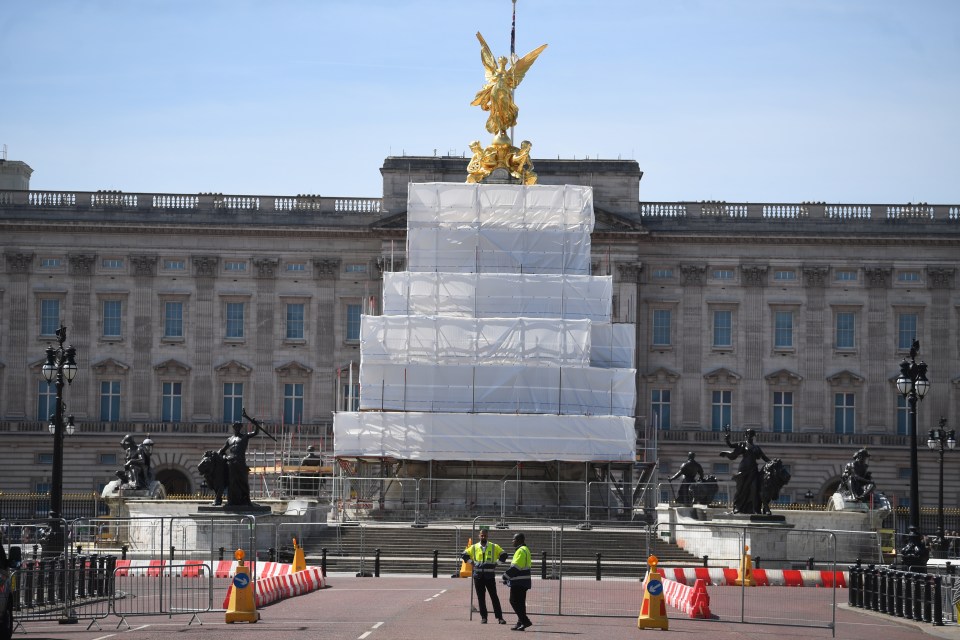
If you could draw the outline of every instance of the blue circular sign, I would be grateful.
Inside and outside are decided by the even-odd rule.
[[[663,590],[663,585],[661,581],[655,580],[650,580],[647,585],[647,589],[650,594],[654,596],[657,596],[661,594]]]
[[[236,588],[240,589],[245,588],[249,585],[250,581],[249,575],[242,573],[237,573],[233,579],[233,583]]]

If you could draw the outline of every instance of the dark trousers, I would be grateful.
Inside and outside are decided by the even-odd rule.
[[[480,614],[483,619],[487,619],[488,613],[486,602],[485,593],[489,593],[495,617],[498,619],[503,618],[501,606],[497,592],[496,577],[493,573],[488,573],[481,575],[475,575],[473,580],[478,601],[478,606]]]
[[[511,587],[509,601],[518,618],[518,623],[527,626],[533,625],[527,616],[526,609],[526,600],[528,588],[523,587]]]

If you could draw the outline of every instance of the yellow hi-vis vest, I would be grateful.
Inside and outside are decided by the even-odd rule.
[[[516,550],[513,557],[511,565],[504,573],[510,587],[530,589],[532,581],[532,559],[530,550],[525,544]]]
[[[498,559],[503,550],[498,544],[488,542],[484,550],[479,542],[472,545],[467,551],[467,553],[474,567],[474,577],[484,574],[494,574]]]

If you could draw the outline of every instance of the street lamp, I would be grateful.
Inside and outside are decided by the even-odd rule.
[[[910,478],[909,531],[906,542],[899,552],[900,564],[910,567],[925,567],[929,556],[929,551],[923,541],[920,531],[920,512],[918,482],[917,437],[917,403],[924,398],[931,384],[926,376],[927,366],[924,361],[916,362],[916,357],[920,346],[919,341],[914,340],[910,352],[909,360],[905,358],[900,365],[901,372],[896,381],[897,391],[907,400],[909,409]]]
[[[929,430],[929,436],[927,442],[929,448],[939,452],[939,491],[937,533],[937,550],[943,552],[945,544],[944,510],[943,459],[945,448],[955,449],[957,442],[955,436],[955,430],[945,431],[946,419],[941,416],[938,429]]]
[[[65,433],[70,434],[75,432],[74,415],[69,415],[65,424],[64,419],[65,405],[63,401],[63,392],[64,382],[70,385],[75,377],[78,369],[75,359],[76,351],[73,346],[63,347],[66,336],[66,327],[62,325],[55,333],[59,344],[56,349],[50,344],[46,350],[46,361],[42,368],[42,373],[48,384],[54,382],[56,386],[55,412],[50,416],[49,430],[54,435],[54,445],[52,479],[50,491],[50,511],[51,529],[48,540],[44,547],[44,556],[57,556],[64,552],[64,535],[60,523],[62,516],[63,482],[63,453]]]

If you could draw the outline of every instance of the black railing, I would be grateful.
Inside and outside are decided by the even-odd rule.
[[[858,563],[850,567],[848,585],[850,606],[919,622],[931,623],[937,626],[943,626],[943,607],[942,576],[933,574],[906,571],[888,567],[871,565],[865,567]]]

